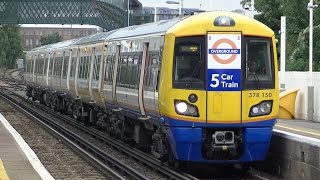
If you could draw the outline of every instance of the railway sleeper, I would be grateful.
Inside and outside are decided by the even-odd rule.
[[[95,103],[84,103],[79,99],[73,98],[68,94],[46,89],[40,88],[34,92],[35,88],[29,87],[29,94],[30,90],[34,98],[37,96],[39,97],[39,101],[59,112],[70,115],[80,122],[82,122],[86,125],[90,125],[105,130],[109,134],[127,143],[134,144],[135,147],[145,152],[150,152],[157,158],[161,160],[161,162],[169,162],[170,165],[178,166],[179,162],[174,157],[172,153],[170,159],[170,148],[168,145],[165,132],[162,126],[155,128],[154,126],[142,121],[136,120],[126,116],[120,111],[112,111],[106,112],[103,108],[99,108]]]

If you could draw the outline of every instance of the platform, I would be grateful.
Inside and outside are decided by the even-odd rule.
[[[293,119],[291,120],[286,120],[278,119],[273,131],[273,134],[268,154],[266,160],[259,164],[258,163],[258,168],[263,170],[272,174],[280,179],[300,180],[303,179],[318,180],[320,177],[320,124],[319,122],[304,120]]]
[[[276,130],[283,131],[299,135],[312,138],[318,139],[320,143],[320,122],[311,121],[307,120],[302,120],[296,119],[288,120],[278,119],[274,129]]]
[[[53,178],[44,167],[33,151],[23,139],[20,135],[9,123],[3,116],[4,115],[0,114],[0,180],[10,179],[19,180],[33,180],[44,179],[49,180],[53,179]]]

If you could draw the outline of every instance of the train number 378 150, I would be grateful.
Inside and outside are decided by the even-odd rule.
[[[266,98],[272,97],[272,93],[268,93],[266,92],[264,93],[249,93],[249,98],[257,98],[261,97]]]

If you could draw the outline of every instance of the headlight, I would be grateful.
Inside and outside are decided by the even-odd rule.
[[[185,113],[186,112],[188,107],[186,103],[184,102],[180,102],[176,104],[176,108],[179,113]]]
[[[249,117],[253,117],[258,116],[266,115],[270,114],[272,110],[272,106],[273,102],[272,100],[266,100],[268,101],[263,101],[256,105],[254,105],[250,108]]]
[[[182,115],[188,116],[199,117],[199,114],[197,106],[191,104],[186,101],[182,100],[174,100],[175,110],[177,114]]]

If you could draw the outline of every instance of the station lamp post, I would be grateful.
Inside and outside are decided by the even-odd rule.
[[[179,11],[179,15],[183,14],[182,13],[183,5],[183,0],[180,0],[180,2],[176,1],[172,1],[170,0],[165,2],[168,4],[180,4]],[[154,12],[155,12],[154,15],[154,22],[158,21],[157,20],[157,4],[155,1]]]
[[[157,5],[155,3],[154,10],[154,22],[157,22]]]
[[[309,11],[309,65],[310,81],[310,86],[312,86],[312,79],[313,63],[313,8],[318,7],[318,5],[314,5],[313,2],[313,0],[310,0],[309,4],[308,2],[307,8]]]
[[[254,20],[254,8],[255,10],[254,6],[255,2],[254,4],[254,0],[247,0],[244,6],[244,9],[247,10],[251,10],[251,16]]]
[[[130,0],[127,0],[127,26],[130,26]]]
[[[318,7],[318,5],[314,5],[313,2],[313,0],[310,0],[309,4],[308,2],[307,8],[309,11],[309,77],[308,96],[308,108],[307,113],[309,121],[314,119],[314,93],[313,78],[312,74],[313,68],[312,64],[313,62],[313,8]]]
[[[183,0],[180,0],[180,2],[176,1],[175,1],[170,0],[165,2],[168,4],[180,4],[179,11],[179,15],[183,14],[182,13],[183,5]]]

